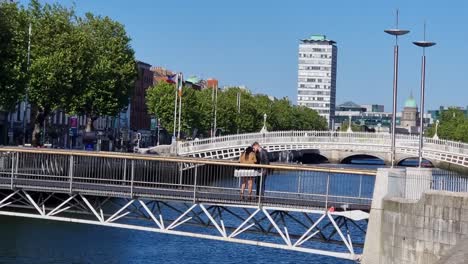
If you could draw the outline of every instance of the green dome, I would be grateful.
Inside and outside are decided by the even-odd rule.
[[[417,108],[417,105],[415,100],[411,94],[410,96],[405,102],[405,107],[412,108]]]

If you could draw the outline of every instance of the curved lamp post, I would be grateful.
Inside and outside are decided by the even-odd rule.
[[[406,34],[410,32],[409,30],[399,29],[398,26],[399,15],[399,11],[397,9],[396,14],[396,28],[392,29],[384,30],[385,33],[395,36],[394,55],[394,65],[393,88],[393,108],[392,115],[391,138],[391,167],[394,167],[395,161],[395,141],[396,119],[397,100],[398,80],[398,56],[399,50],[398,41],[398,37]]]
[[[426,63],[425,48],[427,48],[436,45],[436,43],[434,42],[427,41],[425,40],[426,30],[426,25],[424,22],[424,40],[422,41],[417,41],[413,42],[413,44],[419,47],[423,48],[422,62],[421,67],[421,81],[420,102],[421,106],[420,109],[420,120],[419,143],[418,151],[419,155],[419,160],[418,164],[421,168],[422,160],[423,135],[424,129],[424,117],[425,95],[425,69]]]

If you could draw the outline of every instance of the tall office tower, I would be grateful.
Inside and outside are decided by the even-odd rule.
[[[299,48],[298,81],[298,105],[305,106],[317,111],[319,115],[326,118],[329,128],[333,128],[335,114],[336,94],[336,80],[337,58],[337,49],[336,42],[328,39],[323,35],[313,35],[308,39],[304,39],[300,41]]]

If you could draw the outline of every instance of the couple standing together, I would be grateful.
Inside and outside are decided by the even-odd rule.
[[[240,159],[240,163],[247,164],[259,164],[268,165],[269,161],[268,152],[263,148],[262,148],[258,142],[254,142],[251,146],[247,147],[245,151],[241,155]],[[241,190],[240,189],[241,199],[243,199],[245,187],[247,186],[248,190],[249,199],[252,199],[253,179],[255,176],[256,194],[258,196],[265,191],[265,185],[267,173],[267,169],[258,169],[256,175],[242,177]]]

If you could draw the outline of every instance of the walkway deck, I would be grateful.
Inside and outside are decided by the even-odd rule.
[[[284,208],[311,209],[335,207],[338,211],[344,207],[348,210],[358,209],[367,211],[370,209],[374,171],[287,165],[275,165],[263,166],[259,165],[247,166],[232,162],[199,159],[173,158],[133,154],[83,152],[79,151],[70,152],[66,151],[23,149],[0,149],[0,188],[61,193],[77,193],[96,196],[172,200],[177,201],[238,205],[260,205]],[[234,177],[234,170],[241,167],[268,171],[266,190],[259,198],[254,191],[252,199],[241,199],[239,189],[239,179]]]

